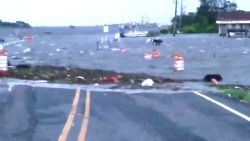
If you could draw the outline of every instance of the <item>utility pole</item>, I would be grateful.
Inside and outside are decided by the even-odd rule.
[[[181,4],[180,17],[179,29],[181,29],[182,25],[182,21],[183,7],[183,0],[181,0]]]
[[[173,36],[177,35],[176,34],[177,26],[177,8],[178,0],[175,0],[175,14],[174,23]]]

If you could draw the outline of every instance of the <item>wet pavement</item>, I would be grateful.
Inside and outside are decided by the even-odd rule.
[[[224,79],[224,83],[243,84],[250,84],[249,76],[248,69],[249,71],[250,49],[250,38],[226,38],[220,37],[216,34],[202,34],[180,35],[175,37],[168,35],[159,37],[163,39],[164,43],[159,46],[153,46],[152,44],[146,43],[147,37],[137,38],[122,38],[120,43],[111,43],[111,48],[107,48],[96,51],[96,42],[105,36],[102,32],[102,27],[77,28],[74,30],[66,27],[64,28],[38,28],[23,30],[20,29],[19,34],[24,35],[33,35],[33,41],[21,43],[7,47],[9,54],[10,61],[14,64],[27,63],[43,65],[70,66],[83,68],[111,70],[119,72],[126,72],[139,73],[143,72],[154,75],[158,75],[172,78],[187,79],[200,79],[209,73],[220,73]],[[185,61],[185,71],[180,73],[173,71],[173,60],[171,59],[173,52],[179,52],[183,54]],[[151,60],[145,60],[143,56],[145,52],[151,51],[155,48],[160,51],[161,57]],[[18,39],[14,31],[10,30],[11,31],[5,31],[3,35],[6,41],[13,41]],[[108,35],[112,40],[117,29],[114,28]],[[121,48],[126,48],[126,52],[122,53],[118,50]],[[50,35],[44,34],[45,31],[52,31]]]
[[[67,126],[68,120],[74,109],[72,103],[77,99],[76,87],[62,88],[49,88],[24,85],[14,85],[10,88],[2,84],[0,95],[1,99],[0,104],[0,141],[53,141],[57,140],[65,127],[69,129],[68,135],[63,134],[67,141],[76,141],[79,135],[84,134],[80,131],[87,122],[85,141],[97,141],[102,140],[106,141],[139,140],[174,141],[178,140],[195,141],[220,141],[224,140],[231,141],[245,141],[249,139],[250,126],[249,122],[230,112],[196,95],[190,91],[173,91],[151,92],[146,90],[139,92],[135,90],[130,92],[121,90],[120,92],[110,89],[106,91],[97,91],[89,86],[85,89],[81,88],[74,115],[71,126]],[[207,91],[202,92],[212,98],[232,107],[250,117],[250,109],[249,105],[232,100]],[[86,116],[86,107],[89,107],[89,116]],[[89,93],[89,98],[90,102],[87,102],[87,90]]]

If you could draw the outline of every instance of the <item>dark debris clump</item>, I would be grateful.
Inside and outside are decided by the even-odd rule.
[[[46,80],[50,82],[57,82],[75,84],[83,84],[104,83],[109,83],[128,84],[139,83],[143,81],[145,79],[151,78],[154,82],[159,83],[178,82],[176,81],[171,79],[167,79],[162,77],[152,76],[147,74],[141,73],[120,73],[113,71],[104,70],[96,69],[85,69],[69,67],[46,66],[34,66],[24,65],[22,66],[10,67],[7,75],[1,76],[4,77],[21,79],[34,80]]]

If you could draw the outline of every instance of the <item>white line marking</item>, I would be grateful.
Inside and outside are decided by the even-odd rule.
[[[205,95],[195,91],[193,93],[211,102],[225,109],[238,116],[248,121],[249,123],[250,121],[250,117],[248,117],[248,116],[241,113],[223,104]]]

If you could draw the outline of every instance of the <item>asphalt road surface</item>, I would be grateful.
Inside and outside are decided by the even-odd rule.
[[[144,93],[106,92],[98,92],[86,90],[74,89],[42,88],[27,86],[14,86],[11,90],[0,90],[0,141],[80,141],[175,141],[250,141],[250,124],[249,120],[250,112],[250,106],[212,93],[207,93],[203,95],[223,104],[219,105],[211,101],[192,92],[186,92],[180,93],[176,92],[170,93]],[[229,107],[236,111],[231,111],[225,107]]]

